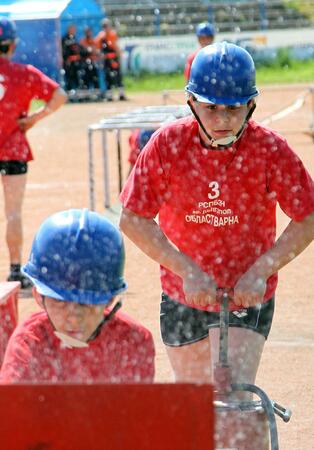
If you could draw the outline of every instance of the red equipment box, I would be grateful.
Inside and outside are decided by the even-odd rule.
[[[14,450],[193,450],[214,450],[213,391],[211,385],[175,384],[104,384],[84,385],[62,384],[0,385],[0,425],[1,449]]]

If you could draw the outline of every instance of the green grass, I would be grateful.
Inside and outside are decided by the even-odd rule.
[[[186,85],[185,80],[183,75],[180,71],[180,73],[158,74],[146,73],[136,76],[131,76],[129,75],[124,77],[124,81],[127,92],[133,93],[142,92],[156,92],[164,90],[182,89]]]
[[[257,68],[257,85],[268,84],[276,84],[281,83],[285,84],[314,82],[314,59],[303,61],[291,61],[284,51],[279,56],[277,62],[266,66],[261,66]],[[186,84],[182,73],[164,74],[155,74],[145,73],[138,76],[125,76],[124,80],[127,92],[131,93],[146,92],[156,92],[164,90],[178,90],[183,89]]]
[[[303,14],[312,20],[314,19],[314,13],[313,6],[310,0],[285,0],[285,3],[288,8],[292,8],[298,11],[302,14]]]
[[[304,61],[290,61],[288,60],[280,65],[279,64],[271,66],[262,66],[257,69],[257,84],[275,84],[282,83],[286,84],[299,83],[306,83],[310,82],[314,83],[314,59],[310,60]]]

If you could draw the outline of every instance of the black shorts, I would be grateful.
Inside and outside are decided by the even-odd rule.
[[[160,324],[162,340],[165,345],[174,347],[178,347],[197,342],[207,337],[209,333],[209,329],[219,327],[220,317],[220,312],[208,312],[187,306],[170,299],[167,295],[163,293],[160,308]],[[271,327],[274,311],[274,297],[264,304],[229,312],[229,327],[237,327],[250,329],[262,335],[267,339]]]
[[[3,175],[18,175],[27,173],[28,169],[28,163],[24,161],[19,161],[12,160],[8,161],[0,161],[0,174]]]

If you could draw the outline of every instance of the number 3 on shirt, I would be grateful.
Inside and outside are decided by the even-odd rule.
[[[216,199],[220,194],[219,185],[217,181],[211,181],[208,186],[210,190],[210,192],[208,194],[208,198],[212,200],[212,199]]]
[[[3,75],[0,74],[0,99],[1,101],[4,96],[5,94],[5,88],[2,83],[5,79]]]

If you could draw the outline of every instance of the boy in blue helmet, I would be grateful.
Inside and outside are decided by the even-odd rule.
[[[229,358],[233,382],[254,383],[264,344],[270,330],[274,308],[274,298],[277,281],[277,272],[305,249],[313,239],[314,227],[314,183],[301,161],[282,136],[251,119],[257,94],[254,62],[247,51],[233,44],[223,42],[205,47],[199,51],[192,65],[190,79],[186,89],[189,105],[193,114],[164,126],[157,130],[140,154],[120,196],[123,206],[120,222],[121,229],[138,247],[161,266],[162,297],[160,319],[162,336],[177,382],[212,382],[213,368],[218,359],[220,306],[217,296],[221,288],[228,290],[233,297],[230,303]],[[292,221],[276,242],[276,208],[277,203]]]
[[[124,260],[124,248],[121,232],[105,218],[94,212],[73,209],[56,213],[43,222],[34,239],[30,258],[27,264],[23,266],[23,273],[34,283],[33,294],[43,311],[32,315],[17,327],[8,344],[0,374],[1,381],[6,383],[23,381],[24,382],[152,382],[154,375],[154,344],[149,331],[129,317],[118,312],[121,302],[115,302],[115,297],[127,289],[127,285],[123,278]]]
[[[204,22],[197,25],[196,30],[196,34],[199,45],[199,48],[188,55],[184,69],[184,76],[186,81],[188,82],[190,77],[191,66],[194,59],[199,50],[204,47],[213,43],[215,38],[215,30],[213,25],[208,22]]]

